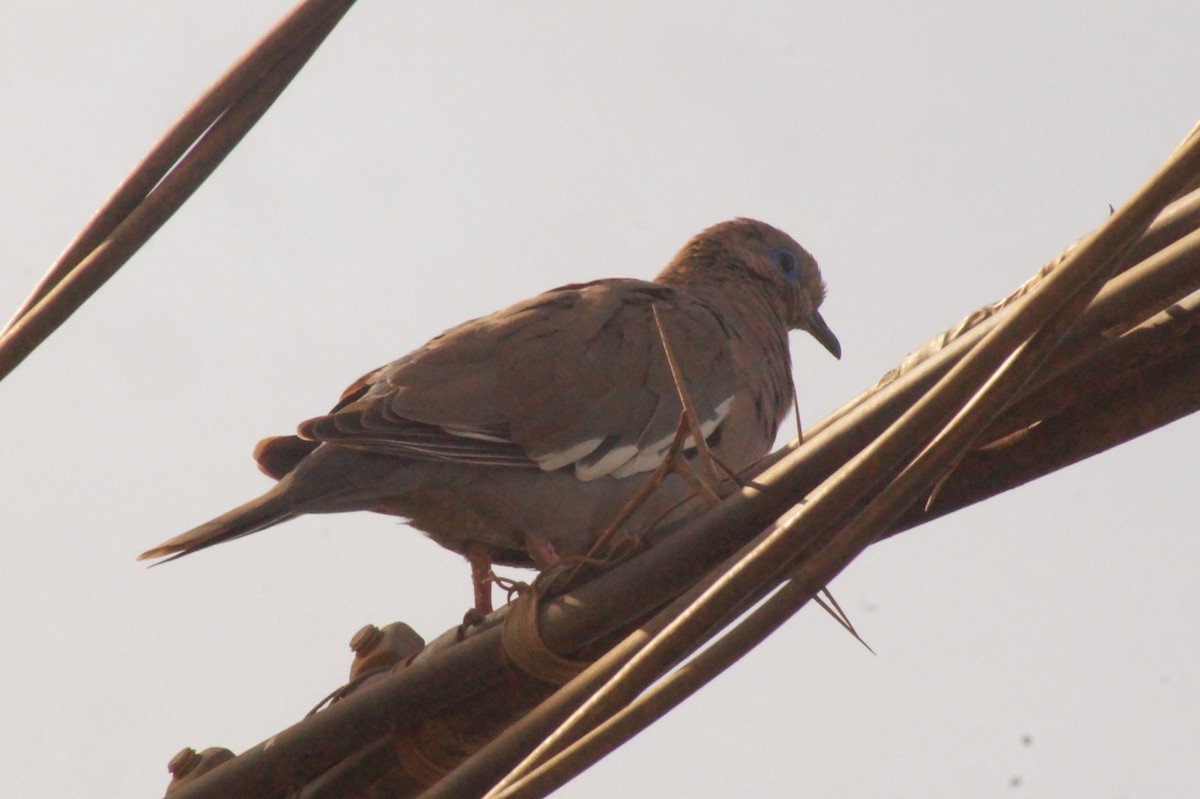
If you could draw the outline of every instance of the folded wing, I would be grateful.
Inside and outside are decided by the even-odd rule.
[[[679,289],[636,280],[606,280],[558,288],[492,315],[453,328],[412,353],[369,374],[349,388],[332,412],[299,425],[301,438],[405,457],[550,470],[572,467],[581,480],[627,476],[655,468],[671,444],[682,410],[651,308],[657,308],[706,438],[713,433],[728,413],[737,385],[729,348],[730,338],[737,335],[711,308]]]

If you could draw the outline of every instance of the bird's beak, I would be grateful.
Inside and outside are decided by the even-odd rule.
[[[841,346],[837,338],[823,318],[818,312],[814,311],[803,328],[809,333],[826,349],[836,358],[840,360],[841,354]]]

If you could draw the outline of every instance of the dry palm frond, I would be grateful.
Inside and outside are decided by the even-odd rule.
[[[129,260],[212,173],[274,102],[352,5],[354,0],[305,0],[270,31],[217,81],[160,139],[71,242],[0,333],[0,380],[12,371]]]
[[[1200,141],[1194,130],[1158,174],[1094,233],[1075,243],[1008,298],[974,313],[915,352],[872,388],[764,462],[760,471],[712,509],[697,508],[657,530],[651,547],[562,595],[542,600],[530,592],[466,633],[457,626],[413,656],[397,654],[338,690],[331,704],[235,758],[212,752],[205,769],[180,770],[172,795],[181,799],[232,795],[328,797],[376,796],[540,796],[562,784],[689,696],[776,630],[873,541],[1014,487],[1200,409]],[[9,372],[151,236],[241,139],[348,9],[350,2],[304,2],[242,60],[166,135],[64,253],[0,338],[0,377]],[[519,667],[544,649],[562,668]]]

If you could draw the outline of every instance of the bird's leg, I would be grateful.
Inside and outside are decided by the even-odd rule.
[[[492,599],[492,582],[494,577],[492,570],[491,552],[485,545],[472,543],[467,545],[465,552],[466,557],[470,565],[472,583],[474,590],[474,604],[473,613],[478,614],[482,619],[493,611]],[[469,610],[468,617],[473,614]]]
[[[570,579],[580,567],[588,562],[587,557],[573,555],[564,557],[559,555],[551,543],[526,533],[523,536],[526,550],[539,574],[532,584],[540,590],[546,592],[552,592],[552,586],[564,584],[559,580]],[[513,591],[503,584],[498,582],[502,589],[509,590],[509,597],[511,601]],[[516,588],[523,584],[514,584]]]
[[[559,565],[564,559],[558,555],[552,543],[526,533],[523,536],[526,549],[535,567],[540,571],[545,571]]]

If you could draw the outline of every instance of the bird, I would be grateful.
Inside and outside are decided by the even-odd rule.
[[[144,552],[138,559],[173,559],[309,514],[367,510],[402,518],[440,545],[465,556],[471,566],[476,612],[491,612],[490,567],[500,565],[546,569],[568,558],[586,555],[671,452],[687,400],[694,418],[681,458],[698,458],[697,432],[718,464],[736,473],[767,455],[794,399],[788,331],[804,330],[839,360],[841,345],[819,311],[827,291],[815,258],[785,232],[755,219],[738,218],[713,225],[691,238],[654,279],[608,278],[558,287],[443,332],[418,349],[364,375],[347,388],[329,412],[298,424],[296,434],[263,439],[253,452],[260,470],[278,482],[261,496]],[[634,538],[695,493],[695,486],[673,471],[621,521],[622,533]]]

